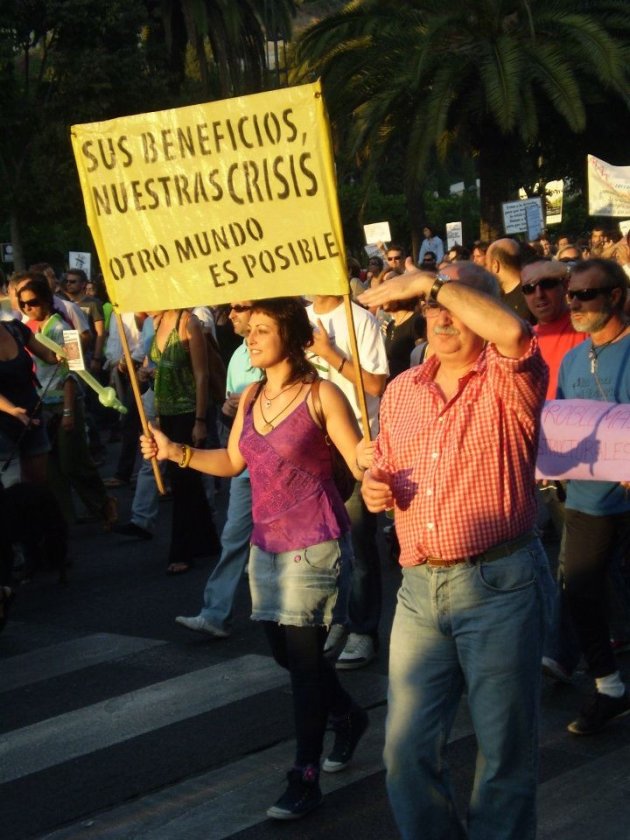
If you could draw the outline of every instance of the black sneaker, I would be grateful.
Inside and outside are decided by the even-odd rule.
[[[267,816],[280,820],[292,820],[301,818],[321,804],[322,800],[322,795],[319,785],[319,773],[316,767],[310,765],[302,770],[298,769],[291,769],[287,775],[288,785],[285,792],[276,803],[267,810]]]
[[[579,713],[577,718],[567,726],[568,731],[577,735],[586,735],[595,733],[602,729],[608,722],[624,716],[630,712],[630,696],[626,690],[622,696],[618,698],[596,692],[594,695]]]
[[[368,727],[370,721],[367,714],[360,706],[353,706],[348,715],[332,723],[332,727],[335,734],[335,740],[331,753],[324,762],[322,768],[325,772],[334,773],[343,770],[350,762],[360,739]]]

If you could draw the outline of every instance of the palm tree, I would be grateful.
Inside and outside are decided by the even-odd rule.
[[[519,158],[546,134],[546,114],[560,115],[567,132],[561,143],[587,127],[589,103],[611,95],[628,110],[630,84],[628,38],[630,23],[626,0],[383,0],[353,0],[340,11],[315,24],[303,33],[296,46],[297,78],[322,76],[326,100],[335,124],[343,126],[344,141],[349,154],[363,157],[368,184],[394,139],[406,138],[405,175],[407,199],[421,191],[433,151],[443,156],[453,147],[476,157],[481,185],[481,237],[494,239],[502,230],[501,201],[508,199],[507,184],[519,165]]]
[[[223,98],[265,89],[267,68],[267,41],[289,40],[292,20],[296,10],[295,0],[159,0],[160,13],[169,50],[175,64],[183,64],[186,47],[191,45],[197,61],[205,94],[208,98],[214,93]],[[218,90],[213,91],[213,70],[218,77]]]

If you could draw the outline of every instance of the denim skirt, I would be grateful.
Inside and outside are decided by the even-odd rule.
[[[271,553],[253,545],[250,550],[249,573],[253,620],[268,621],[291,626],[329,626],[333,623],[342,623],[346,618],[350,579],[351,559],[346,546],[351,546],[348,534],[338,539],[330,540],[303,548],[279,553]]]

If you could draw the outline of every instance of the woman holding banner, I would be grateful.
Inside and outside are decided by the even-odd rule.
[[[322,798],[318,778],[326,722],[330,716],[336,735],[333,750],[322,766],[327,773],[345,769],[369,721],[366,714],[341,687],[334,669],[322,654],[329,625],[344,622],[350,578],[349,519],[333,478],[327,433],[358,480],[363,472],[357,461],[358,430],[350,407],[342,393],[333,384],[319,380],[303,351],[312,344],[312,329],[302,304],[291,298],[275,298],[254,303],[247,342],[252,364],[265,372],[261,382],[250,386],[243,394],[226,449],[201,450],[171,442],[164,434],[153,430],[154,438],[141,437],[143,454],[214,475],[229,477],[249,468],[253,495],[253,521],[249,573],[254,619],[262,622],[274,657],[291,675],[297,743],[296,763],[289,772],[286,793],[266,812],[270,817],[283,820],[299,818],[320,804]],[[367,450],[359,456],[368,461]]]

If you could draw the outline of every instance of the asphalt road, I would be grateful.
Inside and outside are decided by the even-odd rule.
[[[0,640],[0,837],[4,840],[31,838],[99,838],[169,840],[290,837],[305,840],[395,838],[397,834],[387,805],[381,756],[387,685],[387,643],[399,573],[387,559],[382,560],[385,588],[382,650],[377,661],[363,670],[343,673],[343,682],[370,713],[372,724],[349,771],[322,779],[326,803],[300,823],[278,824],[265,818],[265,810],[283,790],[283,776],[292,758],[291,695],[285,674],[272,663],[261,630],[249,620],[247,581],[242,583],[237,600],[234,635],[216,642],[175,625],[175,614],[197,614],[211,562],[201,560],[188,575],[165,576],[170,502],[161,502],[157,535],[146,543],[102,533],[94,523],[72,528],[69,585],[60,585],[52,573],[39,574],[20,588],[10,621]],[[570,686],[544,683],[541,716],[540,839],[629,840],[630,828],[630,722],[621,721],[593,738],[574,738],[564,731],[589,685],[583,674]],[[472,780],[475,742],[464,701],[455,725],[450,750],[459,807],[464,811]],[[133,489],[117,489],[122,521],[126,521]],[[217,500],[219,523],[225,507],[225,485]],[[112,446],[103,476],[111,474],[116,449]],[[630,661],[626,657],[622,668],[629,677]]]

